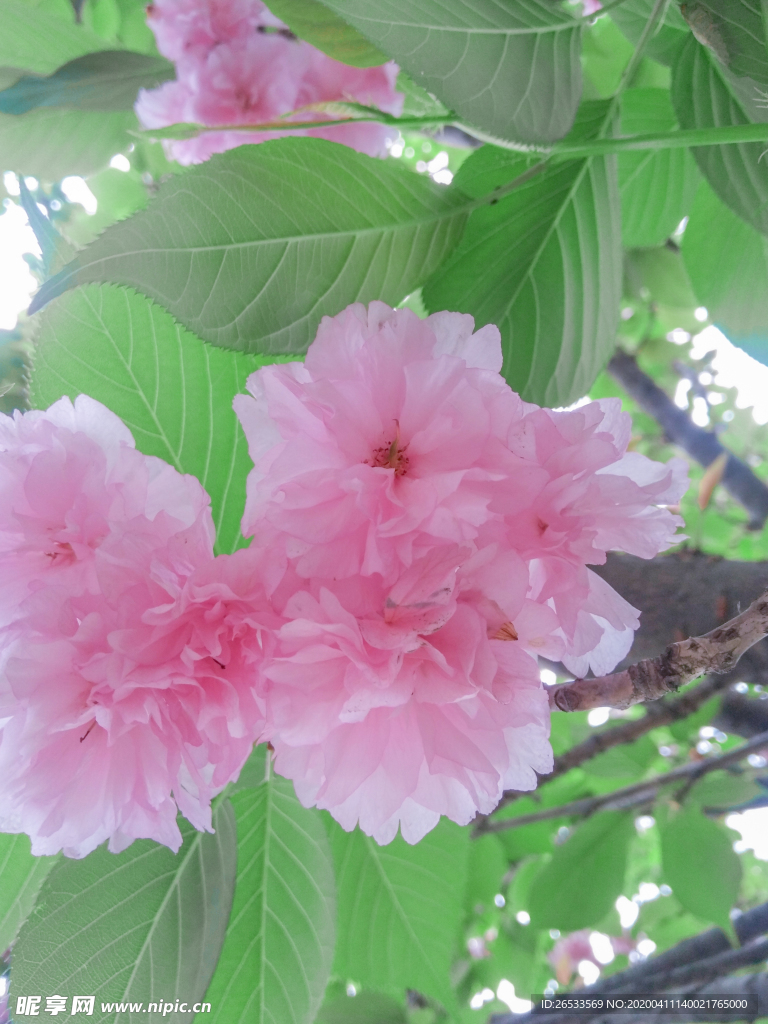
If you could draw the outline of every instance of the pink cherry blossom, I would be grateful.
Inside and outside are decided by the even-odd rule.
[[[416,843],[444,814],[464,825],[479,812],[491,812],[505,788],[533,789],[537,773],[550,771],[549,713],[530,639],[556,653],[557,638],[522,635],[513,643],[509,620],[524,621],[532,632],[557,626],[553,613],[535,608],[525,618],[527,578],[524,563],[510,552],[504,557],[495,549],[471,555],[469,550],[450,545],[431,549],[388,587],[378,574],[337,581],[303,581],[289,573],[276,594],[284,618],[273,657],[266,664],[267,735],[275,748],[275,771],[292,779],[302,803],[327,808],[347,831],[357,824],[380,843],[389,843],[399,828],[406,841]]]
[[[199,829],[210,829],[210,799],[238,774],[263,726],[263,710],[256,692],[255,676],[276,624],[264,598],[257,552],[215,557],[208,497],[198,481],[134,450],[132,437],[120,420],[98,403],[81,395],[74,404],[63,398],[48,410],[0,418],[0,578],[14,581],[4,596],[14,595],[16,608],[4,601],[4,628],[0,629],[0,830],[29,833],[34,853],[82,857],[106,839],[117,852],[136,838],[152,838],[177,850],[182,840],[175,820],[179,810]]]
[[[156,128],[185,121],[214,127],[267,123],[300,109],[299,120],[332,120],[326,112],[309,109],[316,104],[345,100],[378,107],[391,114],[401,113],[403,97],[394,90],[398,67],[392,62],[373,68],[358,68],[342,64],[303,41],[297,40],[260,0],[158,0],[148,9],[148,23],[154,31],[160,51],[176,63],[177,79],[154,90],[141,90],[135,109],[145,128]],[[195,139],[166,142],[168,154],[183,164],[202,162],[215,153],[248,143],[264,142],[287,134],[282,131],[247,133],[232,130],[207,132]],[[381,124],[370,122],[318,129],[296,130],[289,134],[305,134],[337,141],[372,156],[381,155],[392,130]]]
[[[672,543],[678,519],[658,504],[678,499],[682,484],[681,466],[666,468],[627,451],[630,424],[613,401],[557,413],[522,402],[499,375],[502,363],[499,332],[490,325],[473,334],[472,317],[442,312],[426,318],[376,302],[324,318],[304,363],[266,366],[250,377],[247,395],[234,399],[253,459],[242,526],[272,566],[268,591],[282,619],[273,653],[264,663],[266,726],[278,772],[292,779],[303,803],[327,808],[347,830],[356,824],[383,843],[400,831],[414,843],[445,814],[461,824],[493,809],[505,788],[530,789],[551,763],[547,702],[539,680],[536,655],[607,671],[625,653],[638,620],[636,611],[588,568],[616,546],[648,556]]]

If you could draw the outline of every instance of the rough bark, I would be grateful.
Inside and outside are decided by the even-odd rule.
[[[672,644],[656,657],[640,661],[619,672],[590,679],[578,679],[573,682],[548,687],[550,708],[570,712],[600,707],[626,708],[638,703],[655,700],[708,672],[726,673],[734,669],[743,654],[768,634],[768,591],[764,591],[745,611],[703,635],[688,638]]]

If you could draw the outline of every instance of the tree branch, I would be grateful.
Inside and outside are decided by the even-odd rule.
[[[633,356],[618,350],[607,365],[608,371],[640,406],[659,423],[667,437],[682,448],[704,467],[708,466],[724,453],[729,455],[722,478],[723,487],[751,514],[750,529],[760,529],[768,518],[768,488],[753,472],[750,468],[722,445],[715,434],[693,424],[685,411],[678,408],[667,395],[639,366]]]
[[[754,974],[737,977],[724,977],[731,972],[764,960],[768,951],[768,939],[756,942],[768,929],[768,902],[735,917],[733,924],[741,948],[734,949],[723,930],[715,928],[683,940],[657,956],[631,966],[580,991],[585,996],[627,993],[677,992],[682,993],[743,995],[757,993],[764,998],[768,993],[768,974]],[[571,1022],[585,1024],[592,1020],[612,1020],[598,1014],[573,1017],[563,1012],[555,1014],[504,1014],[491,1016],[489,1024],[564,1024]],[[654,1024],[666,1024],[667,1020],[679,1022],[699,1019],[694,1015],[642,1014],[642,1022]],[[756,1015],[736,1012],[719,1017],[709,1014],[701,1019],[753,1020]],[[631,1019],[629,1014],[622,1014],[621,1021]]]
[[[683,550],[651,559],[645,559],[625,554],[609,553],[605,564],[593,567],[595,572],[642,613],[629,657],[616,667],[621,670],[631,663],[661,654],[669,644],[687,637],[705,634],[740,612],[768,587],[768,562],[732,561],[693,550]],[[750,650],[739,663],[739,679],[747,682],[768,684],[768,641],[763,641]]]
[[[633,742],[641,736],[662,725],[678,721],[692,714],[715,694],[729,685],[731,677],[714,675],[709,677],[676,699],[665,698],[647,706],[644,717],[617,725],[595,733],[555,758],[552,772],[539,776],[537,790],[569,771],[615,746]],[[505,791],[495,811],[523,796],[530,795],[527,791]],[[480,829],[487,816],[479,816],[476,820],[476,829]],[[758,732],[762,730],[750,733],[750,738]],[[768,731],[768,721],[763,730]]]
[[[498,820],[480,820],[475,829],[476,833],[496,832],[520,827],[537,822],[562,817],[587,817],[599,811],[612,810],[623,810],[643,804],[655,798],[660,789],[675,782],[688,781],[692,784],[708,773],[739,762],[750,754],[768,746],[768,732],[764,732],[739,747],[725,753],[696,762],[688,763],[649,780],[593,797],[586,797],[569,803],[548,808],[536,813]]]
[[[734,667],[743,653],[768,634],[768,590],[744,612],[706,634],[672,644],[658,657],[644,660],[620,672],[591,679],[579,679],[574,682],[547,687],[551,709],[570,712],[602,707],[626,708],[637,703],[656,700],[706,672],[726,673]]]

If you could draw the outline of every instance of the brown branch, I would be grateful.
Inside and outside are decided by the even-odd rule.
[[[613,747],[633,742],[653,729],[666,724],[679,721],[694,713],[712,696],[729,685],[731,679],[727,676],[711,676],[675,699],[666,698],[647,706],[644,717],[595,732],[582,742],[574,746],[555,758],[552,772],[539,776],[537,789]],[[505,792],[495,811],[530,793],[526,791],[509,790]],[[476,828],[481,828],[486,816],[480,816],[475,820]]]
[[[710,772],[738,762],[754,752],[768,746],[768,732],[765,732],[739,747],[720,755],[689,763],[640,783],[597,796],[584,798],[527,815],[490,821],[486,819],[476,824],[475,833],[497,832],[559,817],[586,817],[599,811],[628,809],[653,800],[662,787],[683,780],[692,780],[691,784]]]
[[[734,949],[722,929],[715,928],[683,940],[662,953],[633,965],[580,991],[582,996],[616,995],[626,993],[650,993],[675,990],[695,991],[704,995],[709,993],[734,995],[756,992],[765,995],[768,990],[768,974],[750,975],[733,978],[725,975],[766,958],[766,939],[755,943],[768,929],[768,902],[735,917],[733,926],[741,948]],[[491,1016],[490,1024],[563,1024],[572,1018],[565,1011],[554,1014],[504,1014]],[[580,1023],[601,1019],[599,1014],[574,1017]],[[643,1015],[643,1022],[650,1016],[658,1024],[662,1024],[660,1015]],[[737,1014],[732,1019],[753,1019],[749,1014]],[[677,1015],[678,1024],[684,1019]]]
[[[591,679],[578,679],[573,682],[547,687],[551,709],[570,712],[602,707],[627,708],[637,703],[656,700],[706,672],[725,673],[734,668],[742,654],[768,634],[768,590],[744,612],[706,634],[672,644],[658,657],[641,661],[620,672]]]

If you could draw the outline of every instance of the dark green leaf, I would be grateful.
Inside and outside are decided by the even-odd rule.
[[[284,139],[256,146],[247,145],[213,159],[166,183],[148,209],[110,228],[39,292],[36,307],[73,285],[96,280],[128,284],[159,302],[199,336],[222,347],[269,353],[305,351],[323,314],[334,315],[351,302],[378,299],[394,304],[419,286],[455,245],[465,224],[465,198],[391,162],[368,158],[340,145],[315,139]]]
[[[404,5],[400,0],[325,0],[326,4],[397,61],[416,81],[473,125],[495,137],[543,144],[563,137],[571,127],[581,94],[580,41],[580,23],[546,0],[526,0],[512,4],[486,0],[453,0],[449,5],[438,0],[418,0]]]
[[[407,1024],[404,1008],[387,996],[376,993],[363,992],[352,998],[343,996],[324,1005],[316,1019],[316,1024]]]
[[[619,812],[604,812],[577,826],[573,836],[556,848],[550,862],[543,867],[533,880],[529,894],[529,911],[534,926],[540,928],[558,928],[564,931],[572,931],[595,924],[608,912],[622,891],[629,843],[635,831],[632,815]]]
[[[695,129],[768,122],[768,109],[761,105],[760,89],[752,80],[734,78],[709,51],[691,36],[683,47],[673,68],[672,97],[679,124],[684,129]],[[760,143],[696,147],[693,152],[700,169],[720,198],[740,216],[762,233],[768,233],[768,176],[759,161],[766,146]],[[768,124],[765,137],[768,141]]]
[[[112,111],[133,110],[139,88],[152,88],[176,76],[174,65],[165,59],[124,50],[108,50],[84,55],[65,64],[49,76],[29,75],[21,78],[10,87],[0,91],[0,114],[22,115],[38,107],[74,108],[95,111]]]
[[[269,7],[272,13],[279,18],[298,36],[340,62],[359,67],[381,66],[389,57],[374,46],[361,34],[319,0],[271,0]]]
[[[449,308],[472,314],[478,326],[493,323],[501,329],[505,375],[511,386],[527,400],[549,406],[566,406],[586,393],[614,349],[621,283],[620,213],[615,159],[610,157],[552,165],[495,203],[478,208],[471,217],[459,247],[423,288],[424,302],[430,311]],[[484,147],[462,164],[455,185],[473,190],[484,177],[501,182],[503,164],[507,165],[506,181],[513,181],[526,167],[520,155]],[[602,103],[584,104],[582,128],[601,124],[606,110]]]
[[[26,0],[0,0],[0,67],[19,69],[19,74],[30,72],[47,75],[66,62],[87,53],[104,49],[104,40],[95,33],[80,25],[76,25],[73,17],[58,17],[43,6],[37,6]]]
[[[585,764],[583,769],[589,774],[604,778],[640,778],[644,773],[650,762],[658,756],[658,750],[650,737],[646,736],[631,744],[614,747],[600,754]]]
[[[768,364],[768,238],[747,224],[722,203],[706,183],[702,183],[695,200],[683,240],[683,257],[698,300],[709,312],[710,317],[730,340],[764,363]]]
[[[275,776],[270,781],[232,796],[237,819],[237,886],[225,943],[206,998],[213,1006],[212,1024],[312,1024],[328,981],[334,949],[334,886],[333,869],[327,836],[319,813],[302,808],[289,781]]]
[[[398,994],[409,987],[449,1005],[453,999],[449,976],[454,945],[463,913],[462,905],[470,838],[467,831],[444,819],[414,847],[406,844],[399,835],[388,846],[380,846],[358,830],[347,834],[334,822],[328,821],[336,871],[338,898],[337,948],[333,972],[344,978],[350,978],[367,988]]]
[[[236,858],[235,822],[231,806],[225,802],[214,811],[214,834],[196,832],[187,822],[180,822],[184,843],[178,854],[150,840],[136,841],[120,855],[111,854],[103,846],[82,860],[58,860],[41,889],[34,911],[22,928],[14,949],[11,994],[46,993],[66,996],[95,994],[94,1024],[138,1024],[147,1014],[101,1012],[101,1000],[112,1002],[182,999],[192,1004],[204,995],[222,947],[234,890]],[[190,1022],[194,1013],[176,1014],[177,1021]]]
[[[241,543],[239,521],[243,510],[245,479],[251,465],[245,440],[231,407],[233,396],[244,390],[246,377],[263,363],[255,357],[213,349],[180,327],[166,311],[133,292],[110,286],[91,286],[61,298],[42,315],[30,393],[35,406],[45,408],[63,394],[73,397],[83,392],[103,402],[128,424],[141,451],[162,458],[182,472],[196,475],[211,496],[217,531],[217,551],[230,552]]]
[[[737,900],[741,876],[741,864],[732,847],[732,838],[723,826],[705,817],[696,808],[677,813],[660,826],[664,882],[668,883],[683,907],[703,920],[712,922],[726,928],[730,927],[729,912]]]
[[[680,47],[689,35],[689,30],[681,14],[678,3],[669,3],[666,9],[664,20],[648,42],[645,51],[646,55],[666,65],[672,64]],[[636,45],[653,11],[654,0],[623,0],[622,3],[611,9],[610,16],[629,40]]]
[[[31,175],[45,182],[54,182],[70,175],[88,175],[106,166],[113,155],[128,148],[132,137],[127,133],[139,125],[133,111],[104,112],[69,110],[41,107],[21,116],[0,114],[0,165],[26,175]]]
[[[618,175],[622,213],[622,241],[627,248],[662,245],[689,211],[700,178],[695,162],[687,149],[664,149],[621,153],[618,158]],[[622,95],[621,132],[625,135],[674,131],[677,121],[666,89],[629,89]]]
[[[20,928],[33,908],[40,888],[56,861],[56,857],[36,857],[31,854],[29,838],[25,835],[0,834],[0,949],[6,950],[15,939]]]
[[[760,0],[688,0],[681,8],[682,13],[699,42],[708,47],[727,68],[741,78],[745,76],[768,85],[768,55]]]

